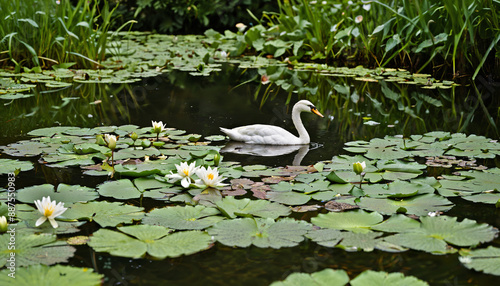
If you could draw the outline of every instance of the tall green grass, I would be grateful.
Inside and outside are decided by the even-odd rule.
[[[17,73],[23,68],[32,68],[36,71],[53,66],[65,67],[74,66],[80,68],[95,68],[100,66],[100,62],[105,58],[107,39],[107,33],[110,26],[114,9],[110,9],[107,1],[91,1],[79,0],[74,7],[72,1],[64,0],[57,1],[53,0],[0,0],[0,66],[14,66]]]
[[[308,60],[324,62],[335,65],[363,64],[375,67],[399,67],[408,68],[416,72],[428,71],[450,77],[472,76],[474,79],[480,72],[490,75],[500,75],[500,50],[497,45],[500,40],[500,0],[426,0],[360,1],[331,1],[279,0],[280,13],[267,13],[259,20],[260,24],[249,29],[245,36],[245,42],[251,48],[260,53],[296,60]]]

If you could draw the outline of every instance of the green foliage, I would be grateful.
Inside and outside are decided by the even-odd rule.
[[[384,1],[356,2],[344,0],[340,3],[332,1],[319,1],[312,3],[305,0],[278,1],[280,8],[280,13],[265,13],[259,24],[248,30],[244,40],[249,47],[259,53],[271,55],[275,57],[288,57],[289,61],[304,60],[318,61],[335,64],[339,60],[348,65],[353,62],[377,66],[409,67],[413,70],[438,69],[440,73],[457,77],[467,72],[474,73],[474,77],[480,72],[492,74],[499,65],[486,59],[499,58],[498,42],[500,38],[500,25],[498,19],[500,5],[499,1],[489,0],[439,1],[435,0],[415,1],[403,0],[393,1],[388,4]]]
[[[63,285],[86,286],[90,286],[101,285],[104,275],[93,272],[93,269],[58,265],[50,267],[43,265],[37,265],[24,268],[26,267],[19,267],[16,271],[15,280],[7,274],[11,273],[9,269],[5,269],[0,272],[0,284],[5,285],[29,286],[34,285]]]
[[[1,54],[0,65],[13,65],[18,73],[23,67],[25,71],[41,72],[41,68],[54,67],[69,67],[68,62],[80,68],[100,67],[100,62],[105,59],[108,37],[107,33],[111,23],[113,12],[109,7],[107,1],[103,0],[103,5],[99,7],[100,1],[90,1],[79,0],[74,7],[71,1],[60,1],[60,5],[51,0],[29,1],[14,0],[16,1],[0,0],[0,16],[2,20],[0,24],[0,48]]]

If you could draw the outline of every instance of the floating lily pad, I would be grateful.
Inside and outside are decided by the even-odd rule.
[[[98,201],[100,202],[78,203],[75,204],[63,214],[67,219],[85,219],[96,222],[103,227],[107,227],[109,226],[113,227],[121,223],[131,223],[135,220],[141,220],[144,215],[143,209],[145,208],[128,205],[124,205],[117,202],[112,202]]]
[[[364,209],[378,212],[384,214],[404,213],[424,216],[431,212],[442,211],[442,212],[450,210],[454,205],[452,202],[445,198],[434,194],[426,194],[407,198],[388,199],[364,197],[360,198],[357,205]]]
[[[162,259],[168,257],[175,257],[192,254],[209,248],[212,243],[210,236],[206,232],[196,231],[187,231],[171,233],[169,229],[162,226],[144,225],[135,225],[133,226],[118,227],[119,232],[106,229],[101,229],[94,233],[88,244],[97,252],[108,252],[112,255],[117,256],[137,258],[143,257],[146,253],[156,258]]]
[[[344,270],[335,270],[327,268],[321,271],[315,272],[310,274],[306,273],[293,273],[288,276],[285,280],[281,281],[273,282],[270,286],[292,286],[297,285],[320,286],[342,286],[346,285],[349,281],[349,277]]]
[[[17,170],[24,171],[28,171],[33,169],[33,163],[32,163],[28,161],[22,161],[10,159],[0,159],[0,174],[4,174],[13,173]]]
[[[227,197],[222,200],[217,202],[216,203],[217,207],[227,216],[230,218],[235,218],[238,216],[256,216],[266,218],[270,218],[275,219],[281,216],[288,216],[291,212],[290,208],[277,203],[272,203],[264,200],[236,199],[233,197]]]
[[[143,221],[144,224],[159,225],[171,228],[184,230],[187,229],[194,229],[198,230],[207,228],[224,219],[224,217],[219,215],[221,213],[215,208],[198,205],[199,206],[181,206],[167,207],[153,210],[147,214]]]
[[[104,196],[111,197],[118,199],[127,199],[136,198],[140,197],[142,192],[139,191],[129,179],[122,179],[114,181],[108,181],[98,186],[97,189],[100,195]]]
[[[441,216],[433,217],[426,217],[421,217],[421,223],[418,227],[412,228],[401,226],[403,230],[399,233],[391,236],[385,237],[384,240],[391,243],[418,250],[421,250],[433,253],[447,253],[457,251],[448,247],[447,243],[454,245],[463,247],[468,246],[474,246],[478,244],[490,241],[496,237],[498,230],[486,224],[479,224],[473,220],[465,219],[458,223],[456,217]],[[398,222],[405,222],[400,220]]]
[[[311,195],[308,195],[291,191],[287,191],[283,192],[282,191],[278,192],[267,192],[265,197],[271,201],[272,201],[288,205],[302,205],[306,203],[311,199]]]
[[[383,286],[397,286],[401,285],[410,286],[428,286],[428,283],[412,276],[406,276],[403,274],[398,272],[392,273],[382,272],[378,272],[370,270],[366,270],[350,281],[351,286],[362,286],[366,285]]]
[[[50,265],[63,262],[67,262],[69,258],[71,258],[76,250],[74,247],[68,245],[64,242],[58,241],[56,235],[50,234],[29,234],[19,232],[15,237],[15,264],[17,267],[41,264]],[[8,247],[11,237],[11,233],[7,233],[0,236],[0,244],[2,248],[0,252],[0,267],[5,266],[8,262],[7,260],[10,256],[12,251],[8,249]]]
[[[27,267],[20,267],[15,270],[15,278],[9,277],[10,269],[5,269],[0,272],[0,284],[5,285],[27,286],[36,285],[58,285],[91,286],[100,285],[104,275],[93,272],[93,269],[89,268],[82,268],[60,265],[51,266],[51,267],[44,265],[35,265]]]
[[[73,185],[59,184],[56,191],[53,185],[49,184],[40,185],[32,186],[21,189],[18,190],[17,199],[22,202],[28,203],[32,203],[36,200],[40,200],[44,197],[50,196],[51,199],[60,202],[66,203],[85,202],[89,201],[94,200],[100,196],[95,190],[91,188],[78,185]]]
[[[343,230],[349,230],[355,232],[364,233],[371,232],[370,227],[383,221],[383,216],[376,212],[371,213],[361,210],[356,211],[345,212],[339,213],[334,213],[320,214],[316,217],[311,218],[311,222],[315,225],[324,228],[338,229]]]
[[[265,219],[261,218],[245,218],[241,219],[237,219],[222,221],[218,223],[208,230],[208,233],[213,236],[220,243],[230,246],[247,247],[253,244],[258,247],[265,248],[270,247],[274,248],[289,247],[295,246],[304,240],[304,235],[311,229],[311,225],[303,221],[297,221],[287,218],[276,221],[270,218]]]
[[[482,249],[471,250],[463,249],[460,251],[460,255],[459,260],[466,268],[471,269],[493,275],[500,276],[500,248],[492,246]]]

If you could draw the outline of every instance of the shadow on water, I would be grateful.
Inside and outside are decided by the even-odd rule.
[[[417,86],[388,82],[374,83],[356,81],[350,78],[325,77],[309,72],[301,72],[288,90],[272,85],[263,88],[258,80],[239,85],[253,78],[259,78],[259,70],[241,70],[228,65],[220,72],[214,72],[210,77],[196,77],[180,72],[172,72],[160,77],[143,79],[140,83],[111,85],[77,84],[62,90],[38,90],[32,97],[5,103],[1,108],[0,119],[3,123],[1,145],[17,141],[26,137],[26,133],[33,129],[57,125],[68,125],[84,127],[131,124],[150,127],[152,120],[162,120],[167,126],[206,136],[221,134],[218,126],[233,127],[257,123],[278,125],[293,131],[290,115],[292,104],[303,97],[311,100],[326,117],[322,119],[308,114],[301,115],[313,142],[310,146],[270,148],[240,145],[233,143],[225,145],[225,150],[236,149],[237,153],[225,153],[225,161],[238,161],[245,165],[260,164],[271,166],[282,166],[301,162],[302,166],[348,153],[342,149],[344,142],[355,140],[367,140],[388,135],[402,134],[406,136],[433,131],[463,132],[498,139],[498,96],[494,96],[499,87],[485,81],[474,86],[460,86],[447,89],[427,89]],[[206,251],[189,256],[157,261],[146,259],[128,259],[94,253],[90,247],[79,246],[75,257],[70,260],[70,265],[91,267],[106,275],[106,285],[153,285],[168,281],[168,285],[266,285],[293,272],[314,272],[328,267],[346,270],[352,278],[366,269],[402,273],[416,276],[434,285],[493,285],[500,278],[465,269],[454,255],[432,255],[422,252],[389,253],[376,250],[372,252],[348,252],[342,249],[322,247],[307,240],[298,247],[279,249],[231,248],[218,244]],[[464,207],[468,217],[500,226],[498,209],[493,208],[481,209],[480,205],[468,203]],[[101,178],[91,182],[78,171],[60,174],[73,184],[96,185]],[[44,174],[39,167],[32,179],[20,180],[21,184],[47,183],[54,174]],[[91,235],[97,226],[93,221],[83,226],[82,235]],[[459,201],[449,213],[464,218]],[[300,85],[311,87],[305,93],[296,92]]]

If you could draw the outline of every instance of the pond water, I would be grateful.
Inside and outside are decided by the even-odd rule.
[[[230,127],[258,123],[278,125],[293,131],[290,115],[291,106],[299,99],[309,98],[326,117],[320,118],[311,114],[303,114],[302,118],[313,142],[307,150],[276,150],[286,154],[268,157],[229,153],[223,153],[224,161],[236,161],[244,165],[262,164],[273,167],[296,164],[311,165],[319,161],[331,160],[333,156],[350,153],[342,149],[345,142],[402,134],[406,137],[431,131],[444,131],[481,135],[498,140],[499,87],[484,80],[475,86],[459,86],[448,89],[424,89],[420,86],[399,84],[390,82],[377,83],[358,81],[351,78],[330,77],[304,71],[298,76],[303,84],[316,89],[316,94],[287,92],[275,85],[261,85],[258,70],[242,70],[227,64],[220,72],[214,72],[208,77],[196,77],[183,72],[172,72],[160,77],[148,78],[133,84],[77,84],[57,91],[40,89],[30,98],[16,100],[1,107],[2,133],[0,145],[6,145],[29,137],[25,133],[37,128],[61,125],[88,127],[133,124],[143,127],[150,126],[152,120],[162,120],[167,126],[204,136],[220,135],[219,127]],[[95,252],[89,246],[77,246],[76,255],[69,260],[69,265],[92,268],[106,276],[105,285],[265,285],[284,278],[292,272],[314,272],[326,268],[345,269],[352,278],[366,269],[390,272],[401,272],[426,281],[431,285],[494,285],[500,283],[500,278],[467,269],[458,261],[458,254],[434,255],[419,251],[393,253],[376,250],[372,252],[355,252],[321,246],[307,239],[298,246],[278,249],[252,247],[244,248],[233,248],[217,243],[210,249],[196,254],[162,260],[122,258]],[[35,170],[19,174],[19,187],[47,183],[77,184],[94,187],[106,178],[83,176],[79,169],[58,169],[37,165]],[[455,206],[446,215],[472,219],[500,228],[500,212],[492,205],[476,204],[457,198],[451,198]],[[145,198],[144,201],[132,200],[128,203],[145,205],[147,210],[160,205],[155,201]],[[91,235],[99,227],[94,223],[86,223],[79,235]],[[294,218],[310,221],[319,212],[293,213]],[[496,159],[478,159],[477,163],[492,167],[500,167],[497,155]],[[497,238],[492,244],[498,247],[500,242]],[[449,170],[434,169],[440,174]]]

